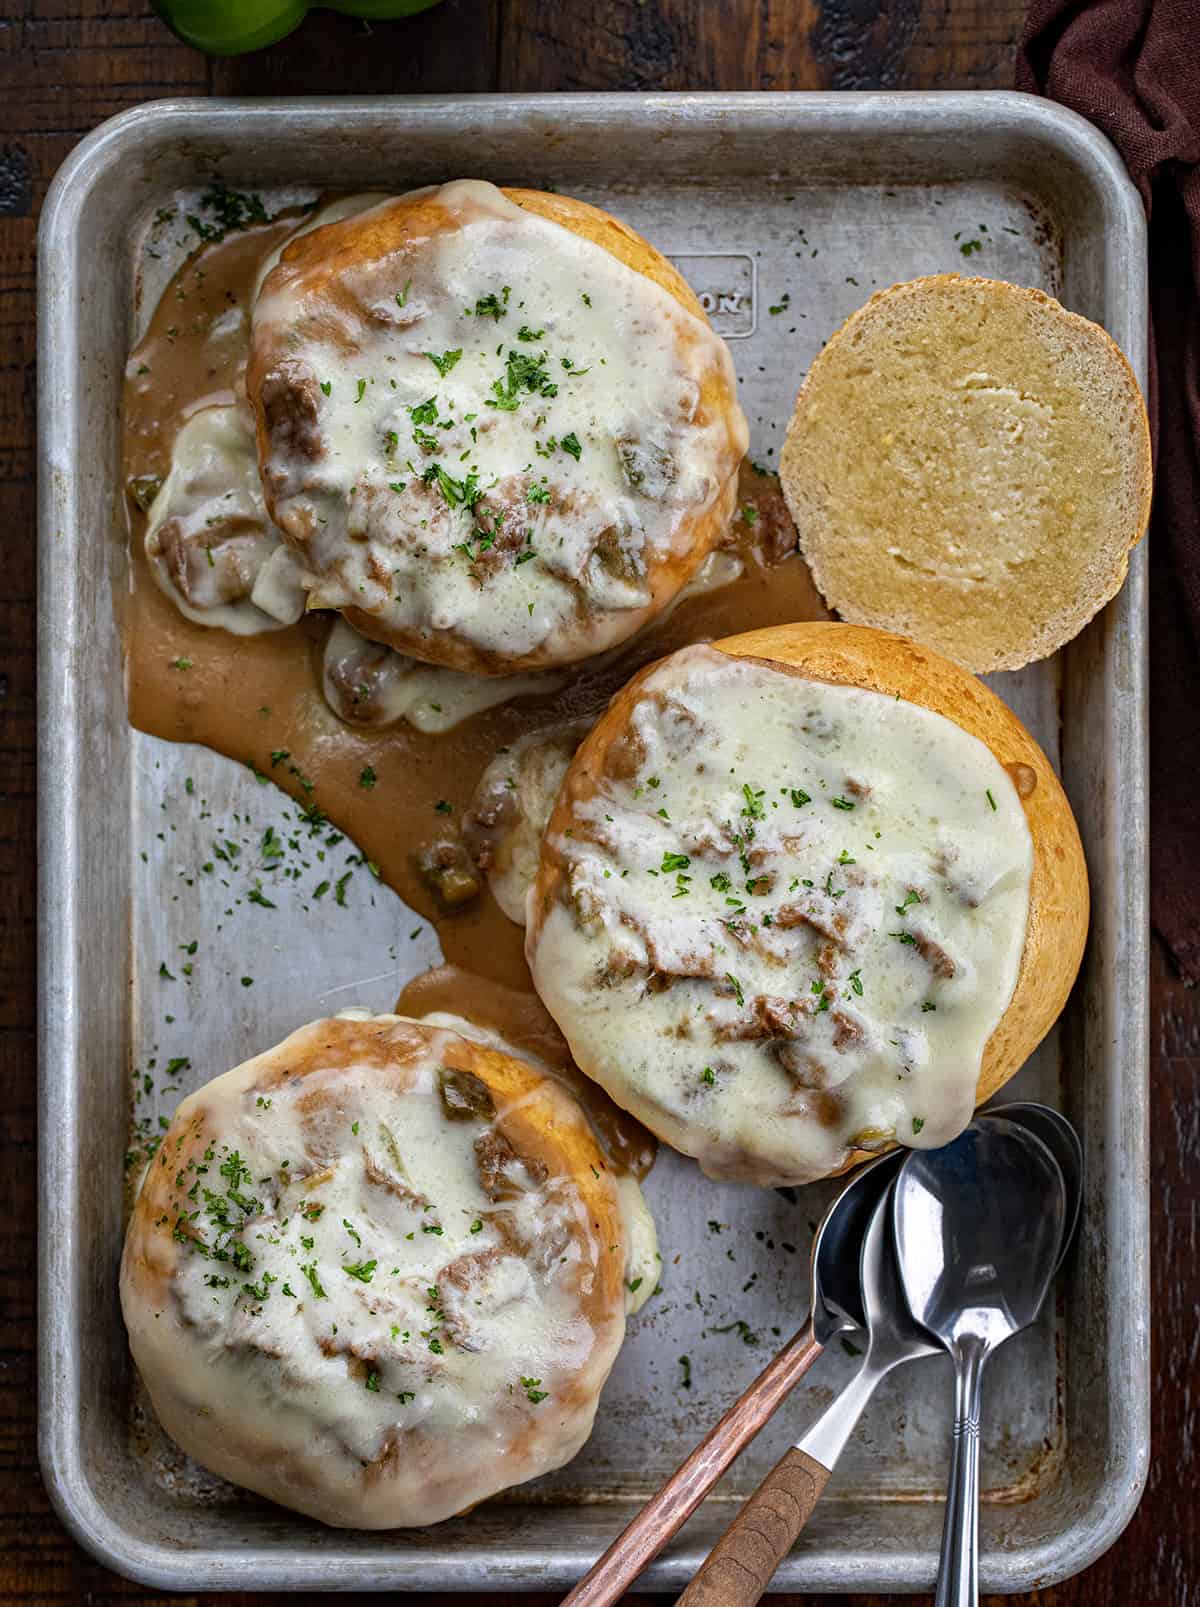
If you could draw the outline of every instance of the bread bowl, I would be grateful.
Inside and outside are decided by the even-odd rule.
[[[261,287],[254,308],[247,391],[254,408],[260,468],[268,509],[303,563],[310,607],[336,608],[362,634],[425,661],[490,676],[572,662],[623,641],[664,607],[699,567],[729,522],[747,438],[729,354],[679,273],[641,237],[598,208],[559,195],[460,181],[396,198],[291,239]]]
[[[816,357],[800,391],[780,459],[781,480],[803,552],[826,603],[845,620],[899,632],[923,641],[977,673],[1014,668],[1050,655],[1074,636],[1123,585],[1130,552],[1146,531],[1151,501],[1151,444],[1145,405],[1129,363],[1106,331],[1040,291],[995,280],[946,274],[918,278],[879,291],[835,332]]]
[[[186,1098],[165,1134],[136,1199],[121,1266],[121,1300],[133,1354],[163,1426],[199,1463],[234,1482],[331,1525],[369,1529],[434,1523],[568,1460],[585,1440],[624,1331],[631,1238],[621,1200],[637,1185],[613,1177],[578,1105],[541,1071],[492,1045],[442,1026],[359,1012],[313,1023]]]
[[[1071,808],[1045,755],[1010,710],[979,681],[929,648],[868,628],[824,623],[774,627],[683,650],[641,672],[614,700],[572,761],[547,829],[528,907],[527,954],[535,985],[582,1069],[664,1140],[698,1159],[709,1176],[772,1184],[812,1182],[894,1142],[925,1147],[947,1141],[1029,1056],[1060,1012],[1081,960],[1089,913],[1086,868]]]

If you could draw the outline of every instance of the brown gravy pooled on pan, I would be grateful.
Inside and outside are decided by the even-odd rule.
[[[243,399],[251,294],[260,262],[298,225],[295,214],[201,246],[170,282],[126,371],[123,467],[131,553],[131,589],[124,623],[130,721],[140,730],[171,741],[197,742],[266,774],[306,808],[316,807],[355,842],[401,899],[434,923],[448,965],[405,988],[403,1011],[445,1009],[470,1014],[561,1070],[570,1065],[565,1045],[535,997],[524,955],[524,932],[504,915],[487,887],[463,907],[447,914],[417,869],[418,856],[441,839],[457,839],[458,823],[489,760],[522,736],[578,718],[593,720],[638,668],[685,645],[773,624],[829,617],[800,558],[776,477],[743,464],[728,548],[743,558],[743,575],[723,587],[690,596],[602,665],[576,666],[567,685],[476,713],[446,732],[422,733],[403,720],[381,731],[346,725],[331,712],[322,693],[322,650],[334,616],[311,615],[299,624],[258,635],[237,636],[187,620],[156,585],[144,552],[146,516],[129,487],[167,476],[175,436],[196,408]],[[654,1146],[643,1128],[572,1068],[568,1083],[584,1100],[615,1163],[641,1173]],[[377,779],[369,790],[358,779],[368,765]],[[288,760],[273,767],[270,756],[283,750]]]

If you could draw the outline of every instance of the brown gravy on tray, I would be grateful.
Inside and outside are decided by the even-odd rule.
[[[469,1014],[554,1067],[585,1102],[615,1164],[641,1173],[653,1157],[653,1140],[574,1069],[561,1035],[531,989],[522,930],[503,913],[487,886],[463,907],[447,913],[417,869],[417,854],[439,839],[453,838],[481,774],[498,751],[533,732],[595,717],[638,668],[685,645],[767,625],[828,617],[803,562],[795,554],[794,535],[775,476],[743,463],[735,518],[726,547],[742,560],[742,575],[719,588],[692,594],[617,653],[554,676],[553,689],[475,713],[447,731],[424,733],[402,720],[382,730],[349,725],[332,712],[322,692],[322,655],[332,616],[310,615],[296,625],[244,637],[197,623],[183,615],[155,582],[145,550],[147,486],[166,478],[178,430],[198,408],[243,400],[251,296],[261,261],[298,225],[296,213],[202,244],[171,280],[126,371],[123,469],[129,522],[131,585],[124,621],[130,721],[140,730],[167,740],[201,743],[268,776],[308,809],[316,808],[349,837],[404,901],[434,923],[447,964],[406,986],[399,1008],[408,1014],[437,1009]]]

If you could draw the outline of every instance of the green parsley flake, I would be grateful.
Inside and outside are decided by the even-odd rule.
[[[433,364],[443,378],[452,370],[462,357],[462,349],[447,350],[440,356],[429,351],[424,354]]]

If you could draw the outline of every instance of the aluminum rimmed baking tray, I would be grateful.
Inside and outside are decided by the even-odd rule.
[[[168,1589],[555,1589],[575,1579],[805,1313],[804,1255],[828,1189],[780,1193],[708,1185],[690,1164],[665,1154],[648,1184],[664,1257],[663,1290],[632,1325],[589,1444],[571,1466],[439,1528],[382,1535],[326,1531],[208,1478],[171,1450],[137,1396],[116,1296],[131,1077],[186,1053],[192,1064],[139,1106],[143,1117],[317,1013],[354,1001],[386,1009],[404,978],[436,957],[432,933],[399,947],[414,919],[384,887],[348,921],[285,910],[271,941],[186,886],[188,856],[210,838],[212,819],[275,808],[271,790],[218,756],[131,733],[126,720],[117,611],[127,572],[118,516],[120,393],[126,355],[177,240],[146,249],[155,214],[214,177],[270,195],[296,187],[399,189],[462,174],[569,191],[612,208],[679,261],[732,345],[757,458],[771,461],[806,366],[829,332],[876,287],[922,272],[960,268],[1042,286],[1107,327],[1145,380],[1145,237],[1139,202],[1111,146],[1078,116],[1013,94],[681,94],[156,103],[98,128],[65,163],[45,204],[40,241],[40,761],[41,1465],[58,1511],[78,1541],[119,1572]],[[1085,1226],[1055,1310],[996,1360],[985,1435],[982,1583],[986,1590],[1030,1590],[1080,1570],[1112,1543],[1137,1505],[1148,1455],[1145,550],[1117,601],[1053,662],[994,680],[1059,765],[1082,828],[1092,878],[1093,924],[1083,973],[1061,1025],[1011,1088],[1059,1103],[1081,1126],[1089,1150]],[[881,1391],[777,1587],[826,1591],[927,1589],[935,1569],[948,1434],[949,1376],[929,1362]],[[645,1578],[648,1590],[680,1587],[740,1501],[852,1364],[840,1351],[827,1358]],[[214,957],[164,1011],[157,963],[199,935]],[[251,943],[260,982],[231,1003],[227,973]]]

